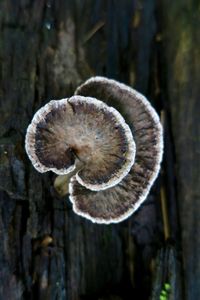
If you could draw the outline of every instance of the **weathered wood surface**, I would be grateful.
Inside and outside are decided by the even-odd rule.
[[[63,0],[56,1],[32,0],[19,1],[1,0],[0,5],[0,199],[0,299],[117,299],[130,299],[129,293],[133,299],[147,299],[151,296],[157,299],[166,280],[170,281],[171,286],[176,293],[171,293],[171,299],[197,299],[200,292],[200,265],[199,252],[200,246],[199,221],[200,205],[199,198],[200,161],[199,156],[200,142],[199,111],[199,78],[200,60],[199,39],[200,8],[198,1],[177,1],[173,3],[165,0],[158,1],[87,0],[83,1]],[[76,86],[85,79],[96,74],[111,77],[132,85],[147,96],[159,112],[165,110],[166,138],[166,148],[163,166],[163,183],[166,194],[172,251],[164,241],[163,220],[160,197],[161,180],[157,181],[148,199],[141,209],[128,220],[117,225],[95,225],[75,215],[68,200],[56,196],[53,187],[54,174],[38,174],[33,168],[24,151],[24,138],[27,126],[36,110],[51,99],[57,99],[72,95]],[[167,264],[174,274],[164,272]],[[164,274],[160,281],[158,274]],[[176,262],[171,269],[173,258]]]
[[[199,83],[200,55],[200,33],[199,29],[200,23],[200,5],[199,1],[182,1],[180,0],[175,2],[163,1],[163,7],[160,13],[163,17],[163,42],[162,49],[166,57],[163,57],[165,72],[163,79],[166,85],[167,96],[166,105],[168,108],[170,116],[171,129],[173,137],[173,145],[175,153],[175,161],[176,183],[178,210],[178,215],[180,219],[182,248],[183,268],[183,273],[185,288],[185,295],[186,299],[197,299],[200,294],[200,226],[200,153],[200,103],[199,99],[200,89]]]

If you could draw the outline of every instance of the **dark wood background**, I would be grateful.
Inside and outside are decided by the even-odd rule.
[[[200,2],[196,0],[106,0],[0,0],[0,299],[4,300],[28,299],[111,300],[134,299],[144,300],[149,299],[178,299],[198,300],[200,292],[200,93]],[[24,151],[24,135],[35,111],[51,99],[56,99],[71,96],[76,86],[93,75],[103,75],[129,84],[146,95],[158,112],[164,116],[165,136],[165,153],[161,175],[154,185],[146,202],[131,218],[117,225],[96,225],[74,214],[68,199],[57,197],[53,189],[53,182],[55,178],[53,174],[40,174],[33,168]]]

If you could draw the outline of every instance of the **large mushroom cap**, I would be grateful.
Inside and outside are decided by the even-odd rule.
[[[118,109],[129,125],[132,131],[136,145],[136,153],[135,162],[131,169],[129,174],[117,185],[106,190],[97,192],[91,191],[79,184],[75,177],[72,177],[70,185],[70,199],[73,204],[73,208],[76,213],[89,219],[94,222],[107,224],[119,222],[125,219],[133,213],[142,203],[146,198],[152,185],[157,177],[159,171],[162,158],[163,148],[163,136],[162,127],[158,115],[149,102],[144,96],[133,89],[116,81],[101,77],[93,77],[87,81],[77,89],[76,94],[85,96],[89,95],[99,99],[110,105]]]
[[[51,170],[58,174],[66,174],[74,170],[77,163],[79,168],[76,175],[77,181],[82,185],[92,190],[98,190],[107,188],[116,185],[130,170],[134,162],[135,154],[135,145],[131,131],[123,118],[117,110],[94,98],[79,96],[74,96],[68,99],[63,99],[58,101],[54,100],[42,107],[35,115],[27,130],[25,145],[28,155],[36,169],[40,172],[45,172]]]

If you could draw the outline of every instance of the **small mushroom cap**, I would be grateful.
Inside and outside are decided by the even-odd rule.
[[[92,190],[98,190],[107,188],[115,185],[129,172],[134,162],[135,154],[135,145],[131,131],[123,118],[117,110],[104,104],[103,102],[91,97],[74,96],[68,99],[53,100],[40,109],[35,115],[27,130],[25,145],[28,155],[36,169],[40,172],[45,172],[51,170],[57,174],[67,174],[77,168],[76,178],[80,184]]]
[[[73,208],[76,213],[94,222],[107,224],[120,222],[130,216],[143,202],[146,198],[159,172],[163,151],[163,130],[158,115],[147,99],[141,94],[135,90],[123,84],[113,80],[102,77],[93,77],[87,81],[77,89],[76,93],[85,96],[90,95],[96,97],[104,102],[117,108],[122,114],[132,131],[136,145],[136,153],[135,162],[129,173],[119,184],[104,191],[93,192],[85,188],[78,183],[76,178],[72,177],[69,189],[70,195],[70,199],[73,204]]]

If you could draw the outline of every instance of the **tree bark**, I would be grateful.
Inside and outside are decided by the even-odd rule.
[[[165,288],[170,284],[169,299],[197,299],[200,292],[200,262],[199,258],[200,240],[198,215],[200,211],[199,196],[200,162],[199,158],[200,136],[199,116],[200,108],[198,99],[199,91],[199,71],[200,53],[198,46],[199,5],[196,0],[191,3],[179,0],[174,3],[166,1],[111,0],[105,1],[95,0],[51,0],[19,1],[1,0],[0,8],[0,166],[0,299],[68,299],[72,300],[87,299],[119,300],[124,299],[158,299]],[[75,89],[81,82],[94,75],[101,75],[116,79],[129,84],[146,95],[159,113],[163,110],[165,117],[165,153],[162,175],[156,182],[146,202],[131,218],[117,225],[97,225],[74,214],[67,197],[59,198],[53,187],[55,176],[49,173],[39,174],[32,166],[26,155],[24,148],[24,139],[27,127],[35,111],[52,99],[59,99],[73,95]],[[163,211],[167,218],[169,225],[164,222]],[[165,226],[169,227],[166,235]]]
[[[200,157],[199,153],[200,143],[200,127],[199,118],[200,112],[199,91],[200,93],[199,80],[200,56],[199,44],[200,40],[199,31],[200,18],[199,13],[200,5],[198,1],[177,1],[171,4],[167,1],[163,1],[163,9],[161,13],[163,17],[163,46],[165,57],[163,57],[165,68],[165,72],[164,77],[167,94],[166,108],[169,113],[171,130],[173,137],[173,145],[175,156],[175,161],[176,187],[178,206],[178,214],[180,219],[182,252],[185,289],[185,295],[186,299],[195,299],[199,297],[200,291],[200,262],[199,258],[200,240],[200,223],[199,219],[200,207],[200,188]],[[170,13],[166,13],[170,9]]]

